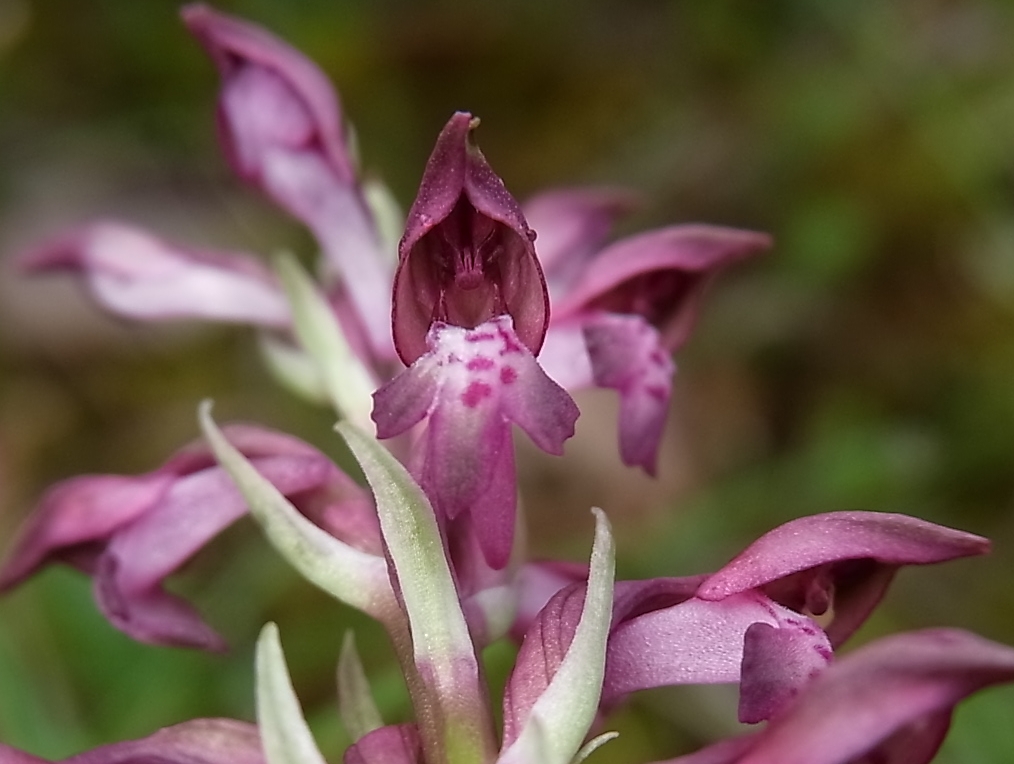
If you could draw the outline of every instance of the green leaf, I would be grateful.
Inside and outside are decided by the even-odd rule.
[[[374,494],[384,540],[393,565],[409,621],[414,661],[433,715],[427,717],[427,709],[416,707],[425,746],[427,736],[436,736],[446,761],[468,763],[491,761],[494,754],[493,723],[475,651],[459,601],[434,514],[428,499],[406,470],[379,442],[348,423],[340,423],[336,426],[360,464]]]
[[[263,477],[237,449],[230,444],[211,417],[211,401],[204,401],[199,408],[200,425],[218,461],[229,474],[244,497],[252,514],[271,543],[302,576],[339,600],[381,620],[398,611],[388,577],[386,560],[348,545],[321,529],[298,511],[268,480]]]

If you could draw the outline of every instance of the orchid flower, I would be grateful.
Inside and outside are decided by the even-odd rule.
[[[0,570],[0,589],[8,590],[52,562],[65,562],[93,576],[96,601],[106,618],[117,628],[141,642],[222,650],[226,643],[185,601],[161,588],[163,580],[185,564],[214,537],[247,512],[247,503],[206,445],[199,442],[181,449],[157,470],[138,476],[90,475],[68,479],[50,488],[26,523]],[[292,436],[249,425],[228,425],[224,433],[233,448],[242,453],[264,481],[292,500],[303,513],[328,533],[369,554],[380,555],[379,529],[369,496],[319,451]]]
[[[958,631],[930,631],[887,638],[837,660],[834,653],[866,620],[899,569],[985,553],[988,540],[903,515],[854,511],[799,518],[767,532],[714,574],[615,582],[614,540],[606,514],[597,509],[590,563],[525,563],[512,438],[515,424],[542,450],[559,455],[580,413],[568,391],[596,385],[620,394],[620,455],[654,474],[675,368],[672,356],[689,339],[705,289],[723,268],[771,246],[765,234],[703,225],[669,226],[606,244],[613,221],[633,205],[632,195],[612,188],[543,193],[521,207],[472,141],[478,119],[458,111],[439,134],[399,241],[400,218],[379,188],[362,182],[337,96],[314,63],[260,27],[196,4],[183,9],[183,21],[208,52],[222,79],[217,115],[225,154],[238,175],[311,229],[323,251],[319,285],[290,257],[279,256],[274,273],[243,254],[177,246],[123,223],[96,222],[60,236],[24,258],[30,270],[74,269],[107,310],[137,320],[191,317],[259,326],[273,367],[298,388],[330,400],[343,419],[336,427],[369,483],[362,488],[314,447],[287,435],[248,425],[216,425],[208,401],[198,410],[205,441],[183,448],[160,467],[141,476],[87,475],[59,482],[45,494],[0,569],[0,589],[12,588],[49,563],[65,562],[93,576],[96,602],[115,627],[144,642],[222,650],[224,642],[188,602],[165,591],[163,581],[248,510],[274,548],[308,581],[384,625],[405,679],[415,716],[399,724],[385,724],[349,635],[338,659],[338,707],[351,740],[343,764],[577,764],[616,733],[595,734],[598,722],[631,692],[692,682],[738,684],[740,721],[768,723],[761,730],[674,760],[668,764],[924,764],[933,758],[959,700],[985,686],[1014,680],[1014,650]],[[257,725],[222,719],[198,720],[65,759],[74,764],[113,764],[153,760],[174,764],[324,764],[288,674],[277,626],[268,623],[258,639],[255,664]],[[521,642],[502,700],[503,727],[497,730],[481,650],[509,632]],[[0,743],[0,764],[42,764],[40,759]]]
[[[428,429],[422,437],[421,482],[446,523],[469,513],[487,561],[496,570],[507,565],[513,541],[517,494],[510,423],[518,424],[542,450],[562,454],[563,442],[573,435],[578,411],[570,396],[544,373],[535,358],[541,348],[549,320],[548,292],[533,246],[535,235],[527,226],[519,206],[470,139],[478,122],[466,113],[456,113],[441,132],[429,160],[399,248],[400,260],[394,283],[393,333],[398,353],[409,368],[375,392],[373,417],[380,439],[400,434],[427,418]]]
[[[553,316],[540,361],[552,378],[571,391],[593,386],[615,389],[620,395],[620,455],[625,464],[637,466],[654,475],[675,369],[671,356],[686,343],[697,320],[704,293],[724,267],[769,248],[772,240],[766,234],[706,225],[677,225],[645,232],[614,242],[592,255],[605,239],[613,220],[630,207],[630,194],[608,189],[550,191],[531,200],[524,209],[535,218],[541,236],[536,245],[554,295]]]
[[[793,520],[765,534],[725,566],[711,575],[618,582],[616,589],[602,701],[607,709],[633,691],[674,684],[738,683],[740,687],[740,721],[751,723],[770,718],[830,663],[833,650],[859,627],[884,594],[896,570],[903,565],[930,564],[988,552],[987,539],[902,515],[871,512],[835,512]],[[566,582],[580,578],[580,568],[540,567],[522,579],[530,588],[521,594],[521,617],[530,612],[553,584],[562,587],[546,601],[528,632],[536,628],[552,636],[564,650],[572,632],[572,601],[580,595],[581,584]]]

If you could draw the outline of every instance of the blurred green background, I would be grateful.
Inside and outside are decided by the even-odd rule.
[[[776,250],[726,276],[711,296],[700,330],[684,352],[657,482],[619,466],[615,446],[615,402],[610,394],[585,396],[579,434],[559,461],[523,448],[520,464],[536,554],[583,558],[591,540],[590,504],[604,506],[617,528],[623,575],[687,574],[716,568],[762,531],[796,516],[848,507],[905,512],[991,537],[992,557],[904,572],[856,643],[893,631],[935,625],[961,626],[1014,645],[1014,45],[1014,2],[926,0],[734,3],[633,0],[445,2],[244,0],[216,5],[267,25],[313,57],[337,83],[366,161],[408,205],[433,139],[453,109],[468,109],[484,119],[478,138],[488,158],[519,198],[553,185],[616,183],[641,191],[646,203],[622,230],[682,221],[704,221],[771,231]],[[218,76],[177,20],[177,3],[154,0],[0,0],[0,539],[5,542],[48,483],[79,472],[145,472],[196,434],[195,403],[212,395],[219,419],[244,418],[282,427],[336,453],[329,414],[294,400],[265,376],[250,333],[222,328],[127,326],[102,316],[70,279],[24,280],[10,258],[47,234],[92,218],[113,216],[148,226],[168,238],[269,253],[285,247],[312,255],[309,235],[231,178],[216,146],[212,116]],[[263,621],[277,620],[296,685],[325,753],[337,762],[344,740],[334,706],[334,666],[344,628],[355,628],[382,707],[391,721],[410,713],[387,645],[377,629],[291,574],[247,520],[216,541],[176,582],[234,645],[226,657],[136,645],[104,623],[82,575],[51,569],[0,601],[0,740],[55,758],[202,714],[252,718],[252,644]],[[613,721],[623,736],[591,758],[601,764],[672,756],[734,729],[734,697],[720,689],[646,692]],[[984,693],[962,706],[939,762],[1014,762],[1014,686]],[[502,681],[512,650],[501,646],[489,652],[490,671]]]

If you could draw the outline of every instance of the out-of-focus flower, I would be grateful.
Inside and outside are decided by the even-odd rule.
[[[312,230],[324,250],[330,282],[339,277],[344,284],[343,295],[352,303],[372,351],[385,358],[390,352],[389,306],[392,260],[382,252],[383,242],[357,177],[357,170],[349,146],[338,99],[326,76],[306,56],[260,27],[197,4],[183,8],[183,21],[208,51],[222,78],[218,107],[219,129],[227,157],[239,176],[254,185]]]
[[[841,659],[814,680],[759,733],[724,741],[698,752],[656,764],[928,764],[936,754],[948,730],[955,705],[964,698],[990,685],[1014,681],[1014,650],[961,630],[936,629],[885,637]],[[769,628],[758,624],[750,631],[763,632]]]
[[[516,511],[516,483],[511,426],[515,422],[544,450],[558,455],[571,435],[579,412],[569,395],[544,373],[533,355],[539,351],[548,322],[548,294],[532,243],[533,236],[516,202],[471,141],[470,133],[478,123],[467,114],[458,112],[441,132],[426,168],[400,247],[400,262],[395,281],[393,321],[397,350],[409,368],[377,391],[373,414],[379,438],[395,437],[426,418],[428,427],[421,444],[421,481],[443,521],[469,512],[488,564],[498,570],[507,564],[512,546]]]
[[[22,259],[22,265],[32,271],[72,270],[80,272],[94,297],[102,307],[119,316],[133,320],[164,320],[176,318],[192,318],[249,324],[275,329],[287,327],[290,323],[289,308],[274,277],[259,261],[240,253],[189,249],[163,242],[140,229],[117,222],[97,222],[63,234],[28,253]]]
[[[539,230],[550,241],[545,249],[536,241],[554,297],[552,320],[540,360],[549,375],[570,391],[592,386],[615,389],[620,395],[620,456],[627,465],[638,465],[654,475],[675,369],[671,356],[687,341],[698,317],[704,292],[726,266],[769,248],[772,240],[766,234],[706,225],[682,225],[653,230],[620,240],[591,255],[604,239],[614,218],[628,206],[628,196],[616,191],[588,189],[553,192],[534,198],[525,208],[537,216]]]
[[[27,521],[0,571],[0,589],[10,589],[50,562],[65,562],[93,576],[95,597],[104,614],[114,626],[142,642],[223,650],[224,642],[184,600],[163,590],[163,581],[196,554],[206,543],[246,512],[246,502],[203,442],[183,448],[158,469],[139,476],[89,475],[72,478],[51,487]],[[277,490],[290,497],[310,519],[333,534],[364,550],[380,553],[379,531],[369,496],[320,452],[294,437],[253,426],[233,425],[226,428],[230,440]]]
[[[143,739],[110,744],[60,760],[62,764],[139,764],[143,762],[158,762],[162,764],[266,764],[256,727],[248,723],[227,719],[197,719],[162,729]],[[50,764],[45,760],[0,743],[0,761],[4,764]]]

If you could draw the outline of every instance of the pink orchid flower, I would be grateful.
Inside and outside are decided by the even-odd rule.
[[[664,578],[617,582],[602,699],[608,708],[633,691],[674,684],[740,683],[740,721],[753,723],[772,717],[828,665],[834,649],[859,627],[882,597],[899,566],[930,564],[988,552],[989,542],[984,538],[902,515],[872,512],[836,512],[797,519],[768,532],[713,575],[684,578]],[[525,663],[537,666],[537,675],[512,675],[507,697],[537,693],[541,681],[567,646],[573,627],[573,615],[583,596],[580,583],[571,583],[551,597],[528,628],[521,652],[537,649],[543,660],[526,659]],[[526,612],[525,602],[535,595],[544,597],[549,581],[564,582],[569,574],[579,580],[580,570],[556,567],[529,578],[537,591],[521,593],[521,614]],[[833,613],[820,624],[818,617]],[[529,635],[539,634],[529,646]]]
[[[163,590],[163,580],[188,562],[205,544],[248,511],[246,502],[208,448],[200,441],[179,451],[157,470],[138,476],[90,475],[75,477],[51,486],[23,527],[0,571],[0,591],[15,587],[48,563],[65,562],[94,577],[95,600],[108,620],[117,628],[141,642],[222,650],[226,643],[184,600]],[[369,496],[320,452],[294,437],[246,424],[226,427],[227,437],[281,493],[291,498],[308,517],[337,537],[365,550],[380,554],[379,532]]]
[[[524,207],[535,221],[541,237],[535,242],[554,297],[553,317],[540,361],[552,378],[571,391],[593,386],[614,389],[620,394],[620,455],[625,464],[639,466],[654,475],[675,369],[671,356],[688,340],[697,320],[705,291],[725,267],[769,248],[772,240],[766,234],[707,225],[679,225],[643,232],[600,248],[614,219],[630,207],[631,195],[609,188],[552,191],[534,198]]]
[[[517,203],[471,141],[471,132],[478,124],[469,114],[457,113],[441,132],[426,168],[399,248],[400,261],[395,280],[393,319],[395,344],[409,368],[375,392],[373,417],[380,439],[401,434],[426,418],[428,426],[421,438],[421,481],[441,517],[447,523],[469,512],[487,562],[495,569],[505,568],[512,548],[516,510],[516,487],[511,422],[518,424],[545,452],[561,454],[564,440],[572,436],[579,411],[568,394],[545,374],[536,360],[549,321],[548,294],[532,242],[534,238]]]

